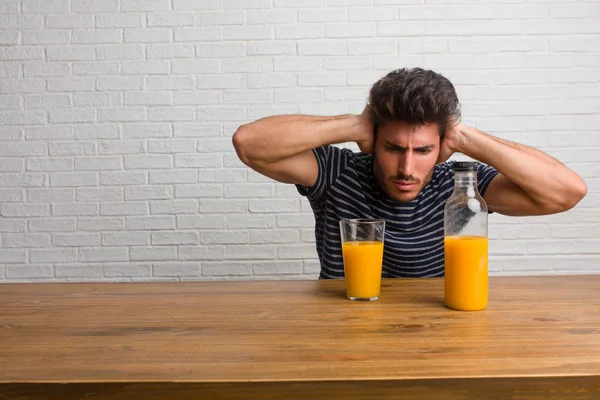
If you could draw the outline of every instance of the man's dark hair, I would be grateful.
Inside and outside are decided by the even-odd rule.
[[[421,126],[430,123],[437,123],[440,135],[444,135],[448,122],[460,120],[460,106],[456,92],[453,85],[448,79],[436,72],[419,68],[408,69],[404,68],[390,72],[373,85],[370,91],[368,106],[372,118],[377,126],[387,121],[403,121],[412,125]]]

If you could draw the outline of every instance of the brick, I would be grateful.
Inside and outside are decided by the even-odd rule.
[[[22,9],[23,13],[27,14],[32,13],[54,13],[58,14],[63,13],[69,13],[69,0],[23,0]]]
[[[208,263],[202,262],[202,272],[203,276],[214,277],[221,277],[225,276],[230,277],[246,277],[252,274],[252,268],[250,264],[246,262],[228,262],[225,266],[221,263]]]
[[[188,197],[196,198],[217,197],[221,197],[223,193],[223,189],[222,185],[212,184],[180,184],[175,186],[175,197],[180,198],[190,198]]]
[[[191,26],[195,25],[195,13],[177,12],[166,12],[162,13],[147,13],[147,27],[168,27]]]
[[[166,171],[149,171],[149,184],[170,184],[181,183],[181,184],[198,182],[198,171],[192,170],[170,170]]]
[[[326,70],[363,70],[372,68],[372,61],[368,58],[364,57],[350,56],[344,57],[333,57],[325,59],[323,67]],[[305,69],[308,71],[313,72],[309,69]]]
[[[98,208],[99,208],[97,203],[62,203],[58,204],[52,204],[52,216],[91,216],[98,215]]]
[[[76,231],[76,223],[75,219],[71,218],[31,218],[28,220],[29,226],[29,230],[32,232],[55,232]]]
[[[13,94],[33,93],[46,91],[45,90],[46,85],[44,79],[34,78],[26,78],[24,79],[0,79],[0,93],[5,94]]]
[[[210,25],[217,25],[244,24],[246,17],[244,11],[204,11],[196,13],[197,24],[201,26]]]
[[[252,264],[252,273],[255,275],[272,275],[276,276],[280,275],[297,274],[302,274],[304,270],[302,261],[277,261],[273,262],[261,262]]]
[[[0,205],[0,215],[4,217],[27,217],[50,216],[50,208],[49,204],[25,203],[27,204],[4,204]]]
[[[111,264],[110,263],[104,264],[104,275],[107,277],[147,277],[151,276],[152,272],[152,267],[150,264],[142,263],[129,263],[125,265],[123,263]]]
[[[272,8],[272,0],[223,0],[224,9],[244,9],[249,8],[247,9],[264,8]],[[216,0],[211,0],[213,4],[216,3]]]
[[[176,59],[172,61],[172,72],[176,74],[180,74],[197,73],[201,74],[206,73],[219,73],[219,62],[216,60],[196,59],[192,60],[179,59],[179,60]]]
[[[130,186],[125,188],[125,201],[149,200],[153,200],[168,199],[173,198],[173,187],[168,185],[146,185],[138,187]]]
[[[223,164],[225,167],[234,168],[248,168],[241,161],[235,152],[234,154],[224,154],[223,157]]]
[[[215,124],[211,125],[199,123],[176,123],[173,128],[175,137],[215,137],[222,136],[222,130],[221,126]],[[183,160],[184,158],[189,156],[180,155],[176,155],[176,166],[178,157]],[[196,166],[201,166],[197,164]]]
[[[67,30],[34,30],[30,31],[22,31],[22,43],[25,45],[54,44],[52,45],[61,44],[67,44],[71,42],[71,33]],[[8,36],[0,36],[3,42],[12,41]],[[5,44],[18,44],[16,43],[2,43]]]
[[[100,204],[100,215],[105,216],[116,216],[120,215],[124,216],[137,215],[143,215],[147,214],[148,208],[147,202],[139,201],[127,201],[123,202],[107,202]]]
[[[114,44],[123,42],[122,33],[120,29],[101,29],[92,29],[74,30],[72,34],[72,43],[79,44]]]
[[[145,124],[122,124],[123,136],[125,138],[140,138],[163,137],[172,137],[172,128],[170,124],[161,124],[159,123]]]
[[[102,14],[96,15],[96,27],[101,28],[134,28],[142,26],[142,13],[111,13],[109,14]]]
[[[305,24],[283,25],[279,25],[275,27],[275,39],[302,39],[321,38],[325,37],[325,27],[321,24],[311,24],[307,23]]]
[[[168,91],[157,91],[147,92],[141,91],[139,92],[128,92],[124,93],[124,105],[168,105],[173,103],[173,96],[172,92]]]
[[[23,64],[24,72],[24,77],[47,77],[64,76],[69,75],[70,71],[68,63],[55,62],[45,62],[31,61]],[[0,72],[0,78],[2,75]]]
[[[130,156],[124,156],[125,165],[125,169],[156,169],[171,168],[172,164],[172,157],[168,155],[134,155]]]
[[[76,189],[76,200],[83,202],[91,202],[96,201],[100,202],[107,201],[124,201],[124,194],[123,188],[115,187],[91,187],[85,188],[81,187]]]
[[[98,122],[125,122],[146,121],[146,110],[142,108],[134,107],[127,108],[116,108],[98,109]]]
[[[72,158],[39,158],[35,159],[27,159],[27,171],[49,172],[64,171],[74,171],[74,164]]]
[[[125,226],[126,230],[158,230],[175,229],[175,216],[148,216],[146,217],[127,217]]]
[[[130,252],[130,256],[131,260],[136,261],[143,261],[166,260],[175,260],[177,257],[177,248],[173,246],[157,246],[153,247],[131,247]]]
[[[173,10],[201,10],[220,9],[222,6],[222,0],[205,0],[200,2],[193,0],[173,0]]]
[[[55,268],[55,273],[57,278],[87,278],[94,279],[103,278],[104,274],[102,264],[91,264],[86,263],[82,264],[62,265],[57,265]]]
[[[244,198],[253,197],[272,197],[274,194],[274,186],[269,183],[235,183],[233,184],[225,185],[225,189],[224,193],[225,197],[246,197]]]
[[[240,89],[244,87],[244,83],[243,76],[240,74],[236,75],[231,74],[227,75],[202,75],[198,76],[197,89]]]
[[[69,127],[59,126],[61,127],[49,126],[36,127],[25,127],[25,135],[26,139],[31,140],[59,139],[73,139],[73,128]]]
[[[190,245],[199,243],[198,232],[177,232],[168,231],[164,232],[151,232],[151,241],[152,245]]]
[[[315,102],[321,102],[323,99],[323,92],[319,89],[283,89],[274,91],[274,103],[287,103],[308,102],[306,103]]]
[[[314,244],[304,244],[300,245],[280,245],[278,248],[278,259],[297,259],[316,258],[317,256],[316,249]]]
[[[156,276],[171,277],[179,277],[183,276],[194,277],[201,276],[201,272],[200,263],[194,262],[160,262],[158,263],[154,263],[153,268],[153,275]]]
[[[265,40],[273,38],[273,28],[269,25],[264,26],[262,25],[242,25],[238,26],[223,26],[223,40]],[[277,30],[277,27],[274,29]]]
[[[53,278],[54,276],[53,269],[51,265],[24,265],[22,266],[7,266],[5,274],[7,279],[30,279]]]
[[[50,235],[43,233],[6,233],[2,235],[2,246],[5,248],[28,247],[44,247],[50,245]]]
[[[43,29],[44,25],[44,20],[43,16],[39,15],[0,15],[0,25],[5,29]]]
[[[306,71],[313,72],[314,70],[318,70],[322,68],[322,62],[320,58],[304,57],[283,57],[279,58],[275,58],[274,63],[274,68],[276,72],[301,72]]]
[[[193,44],[151,44],[147,46],[147,59],[164,59],[187,58],[193,58],[195,54],[195,48]],[[178,41],[178,35],[176,30],[175,33],[175,40]]]
[[[0,263],[7,264],[24,264],[26,261],[26,251],[22,249],[15,250],[11,249],[10,250],[6,249],[0,249]]]
[[[46,202],[50,203],[57,202],[70,202],[74,201],[74,189],[68,188],[31,188],[27,190],[27,195],[28,201],[33,202],[40,202],[38,203]]]
[[[23,104],[24,108],[39,108],[46,109],[51,107],[58,108],[62,108],[71,107],[71,100],[69,94],[45,94],[43,95],[29,95],[23,96]],[[63,139],[66,137],[58,137]],[[72,138],[71,136],[66,138]]]
[[[193,90],[195,87],[195,80],[191,77],[185,77],[181,76],[175,77],[163,77],[151,76],[147,78],[147,88],[150,90]]]
[[[55,15],[50,15],[46,16],[46,28],[64,28],[68,29],[87,28],[94,28],[94,20],[93,15],[59,14]]]
[[[77,229],[81,231],[118,231],[124,229],[124,220],[120,218],[77,218]]]
[[[7,202],[5,203],[14,202],[23,202],[24,200],[24,192],[21,188],[17,188],[13,189],[3,188],[3,189],[0,193],[0,202]]]
[[[128,256],[128,247],[111,247],[109,248],[79,248],[79,261],[86,262],[106,262],[127,261],[129,257]]]
[[[271,213],[294,212],[300,212],[300,199],[272,199],[266,200],[260,199],[262,200],[249,200],[249,211],[253,213]]]
[[[222,102],[221,97],[221,91],[179,91],[174,94],[174,104],[179,105],[188,105],[211,104],[219,104]]]
[[[271,91],[265,90],[225,90],[223,93],[223,102],[227,104],[247,104],[268,103],[272,103],[272,98]]]
[[[100,234],[95,233],[75,234],[69,233],[67,234],[53,234],[52,241],[54,246],[65,247],[93,246],[99,246],[101,242]]]
[[[201,244],[244,244],[249,242],[249,235],[247,231],[241,230],[224,230],[220,231],[216,230],[201,230]]]
[[[334,22],[343,21],[348,19],[348,13],[346,9],[340,8],[319,8],[321,9],[299,10],[298,13],[298,18],[299,22],[306,22],[310,23],[321,22]]]
[[[123,75],[136,75],[140,74],[149,75],[165,75],[169,74],[170,69],[168,60],[148,60],[146,61],[123,61],[121,67]]]
[[[168,11],[170,8],[170,0],[121,0],[121,11],[127,12],[150,11]]]
[[[266,245],[237,245],[233,246],[226,246],[226,255],[227,259],[234,260],[240,260],[273,259],[275,255],[276,250],[276,246]]]
[[[71,263],[77,261],[77,249],[60,249],[52,248],[45,249],[39,248],[41,249],[31,249],[29,253],[29,258],[30,262],[35,263],[45,262],[50,263]]]
[[[274,9],[260,10],[246,9],[246,24],[288,24],[296,22],[296,12],[293,10],[282,10]]]
[[[217,215],[193,215],[187,216],[177,215],[177,229],[225,229],[225,216]]]
[[[79,93],[74,93],[73,97],[73,101],[74,105],[79,106],[116,106],[122,104],[121,95],[118,93],[109,93],[87,92],[83,92]]]
[[[146,152],[144,142],[140,140],[105,140],[98,143],[99,148],[98,151],[99,154],[141,154]],[[128,158],[126,158],[125,165],[128,165]]]
[[[72,0],[71,9],[72,12],[82,13],[117,12],[119,8],[119,4],[118,0],[108,0],[100,2],[93,0]]]
[[[315,223],[313,215],[307,214],[283,214],[277,216],[277,226],[283,228],[313,228]]]
[[[198,261],[209,260],[216,260],[225,259],[225,246],[180,246],[178,249],[178,253],[177,258],[180,260]]]
[[[25,160],[21,159],[13,158],[5,158],[7,159],[0,158],[0,172],[19,172],[24,170],[25,164]]]
[[[302,56],[307,55],[346,55],[346,41],[340,41],[324,40],[318,39],[320,40],[312,40],[304,41],[298,44],[298,54]]]
[[[50,173],[50,186],[58,187],[61,186],[94,186],[99,184],[97,172],[57,172],[55,173]]]
[[[312,7],[320,7],[322,2],[321,0],[275,0],[275,6],[279,8],[279,7],[284,8],[289,7],[287,8],[307,7],[305,8]]]
[[[151,43],[168,42],[172,41],[172,34],[170,29],[164,28],[130,28],[124,30],[124,38],[126,43]]]
[[[234,58],[222,60],[222,73],[252,73],[271,72],[273,69],[273,62],[271,59],[262,57],[247,57],[243,59]]]
[[[142,90],[144,85],[143,78],[139,77],[98,77],[96,83],[96,89],[101,91],[134,90]]]
[[[300,86],[317,87],[321,86],[325,87],[332,86],[346,86],[346,75],[335,72],[330,73],[298,73],[298,85]]]
[[[235,216],[231,216],[227,218],[227,229],[245,228],[274,228],[276,225],[275,216],[270,215],[239,215]],[[212,229],[217,229],[220,227],[216,226]]]
[[[148,121],[193,121],[195,118],[195,107],[175,106],[170,106],[168,107],[153,107],[148,110]]]
[[[4,1],[0,3],[0,14],[19,14],[21,11],[21,4],[20,0],[4,0]]]
[[[265,55],[296,55],[296,43],[289,41],[262,41],[258,42],[252,42],[247,44],[246,49],[248,56],[258,55],[256,56]],[[231,56],[235,56],[233,53]]]
[[[286,229],[279,229],[277,230],[254,230],[250,232],[250,243],[262,244],[277,243],[294,243],[300,241],[300,234],[298,230]]]
[[[84,91],[91,91],[95,90],[95,83],[94,78],[89,77],[83,78],[75,78],[48,78],[48,91],[53,92],[61,92]]]
[[[329,23],[325,25],[325,37],[330,38],[339,38],[362,37],[375,37],[377,25],[373,22],[353,22],[351,23]]]
[[[43,174],[29,173],[0,173],[0,187],[6,188],[7,187],[29,187],[44,186],[45,182],[45,177]]]
[[[244,119],[245,115],[244,110],[239,107],[202,107],[197,109],[196,116],[197,121],[239,121]],[[230,145],[230,149],[234,148],[233,147],[229,139]]]
[[[144,172],[130,171],[120,171],[116,172],[100,172],[100,185],[140,185],[146,183],[146,175]]]
[[[247,201],[239,199],[200,199],[200,213],[242,213],[247,211]]]
[[[105,45],[96,47],[96,58],[99,60],[138,60],[144,58],[144,46],[137,44],[124,44],[122,45]]]
[[[150,206],[150,213],[153,214],[194,214],[198,212],[198,205],[197,201],[193,200],[166,200],[162,201],[151,201]]]
[[[83,45],[71,45],[67,46],[63,46],[49,47],[46,50],[47,59],[51,61],[55,60],[60,61],[81,61],[94,60],[95,56],[95,51],[93,46]]]
[[[149,237],[148,233],[142,232],[113,232],[109,233],[102,233],[102,246],[145,246],[150,244]]]

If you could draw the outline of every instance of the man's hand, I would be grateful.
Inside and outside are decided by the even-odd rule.
[[[374,153],[375,135],[375,126],[368,106],[367,105],[360,115],[357,115],[359,123],[361,124],[361,131],[364,133],[361,135],[361,139],[357,140],[356,142],[362,152],[369,153]]]
[[[442,138],[440,146],[440,150],[437,162],[435,163],[440,163],[445,161],[449,159],[454,153],[459,151],[461,143],[464,139],[464,134],[468,127],[460,123],[455,121],[451,121],[448,126],[444,135]]]

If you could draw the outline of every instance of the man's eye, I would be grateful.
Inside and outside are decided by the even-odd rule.
[[[417,150],[417,153],[425,155],[430,153],[432,151],[428,149],[424,149],[426,150]]]

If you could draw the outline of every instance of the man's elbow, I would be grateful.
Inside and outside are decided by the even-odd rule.
[[[233,146],[235,150],[238,157],[245,165],[250,166],[251,162],[251,156],[250,145],[252,141],[252,128],[247,124],[243,124],[235,132],[232,137]]]
[[[567,190],[565,190],[563,198],[560,204],[561,211],[567,211],[573,208],[587,195],[588,191],[587,186],[584,181],[580,178],[575,182],[573,182],[572,186]]]

